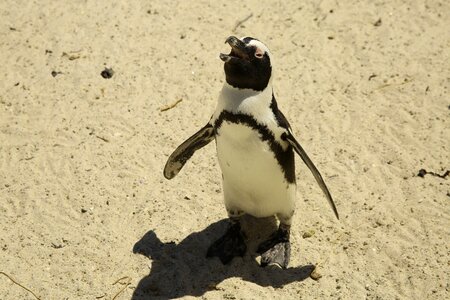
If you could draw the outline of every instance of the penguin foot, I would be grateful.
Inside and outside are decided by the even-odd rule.
[[[206,257],[218,257],[224,265],[225,264],[229,263],[234,257],[238,256],[243,257],[246,251],[247,247],[245,243],[239,222],[230,226],[225,234],[220,238],[213,243],[208,249]]]
[[[261,254],[261,266],[264,267],[268,265],[277,265],[284,269],[286,269],[289,263],[290,257],[290,250],[289,231],[284,230],[280,227],[268,240],[260,244],[257,250],[258,253]]]

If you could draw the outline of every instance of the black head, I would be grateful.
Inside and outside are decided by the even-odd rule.
[[[265,45],[258,40],[250,37],[246,37],[242,39],[233,36],[229,36],[226,41],[232,48],[230,54],[220,54],[220,58],[225,62],[224,66],[227,83],[236,88],[245,89],[252,89],[258,91],[262,91],[268,86],[272,73],[272,69],[269,50]]]

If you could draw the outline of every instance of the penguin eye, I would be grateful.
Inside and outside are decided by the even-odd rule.
[[[255,54],[254,54],[256,58],[260,59],[263,58],[264,54],[264,51],[260,50],[262,49],[256,48]]]

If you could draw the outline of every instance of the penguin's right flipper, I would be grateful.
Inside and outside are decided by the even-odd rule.
[[[177,175],[189,158],[199,149],[205,146],[211,142],[214,138],[214,130],[212,125],[209,123],[202,128],[179,146],[177,148],[170,156],[167,161],[163,173],[165,178],[171,179]]]

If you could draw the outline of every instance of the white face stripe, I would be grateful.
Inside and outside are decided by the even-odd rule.
[[[262,50],[263,53],[267,53],[269,57],[269,58],[273,59],[272,58],[271,54],[267,46],[261,42],[257,40],[251,40],[249,43],[249,45],[254,46],[258,49]]]

